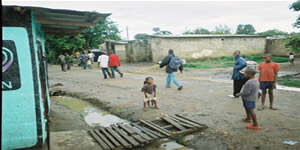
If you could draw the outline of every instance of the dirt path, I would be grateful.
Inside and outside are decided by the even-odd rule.
[[[280,109],[276,111],[268,109],[261,111],[256,111],[259,124],[263,127],[261,131],[252,131],[245,129],[246,124],[239,120],[245,116],[242,104],[241,99],[231,98],[227,97],[232,91],[232,85],[230,80],[230,74],[231,68],[203,70],[189,69],[182,74],[176,74],[179,81],[183,84],[184,88],[182,91],[177,91],[174,85],[169,89],[165,87],[165,80],[166,74],[154,64],[141,63],[139,64],[124,64],[121,69],[125,73],[123,78],[108,79],[104,80],[102,76],[102,72],[98,69],[84,70],[78,67],[73,67],[71,71],[61,72],[59,66],[49,65],[49,80],[51,87],[56,83],[61,83],[64,85],[53,87],[52,90],[59,89],[67,92],[68,94],[89,100],[93,103],[98,104],[113,113],[125,119],[129,119],[133,121],[140,119],[154,119],[162,114],[173,114],[178,113],[183,114],[209,126],[211,131],[223,134],[215,137],[221,140],[228,139],[228,147],[234,149],[300,149],[300,144],[289,146],[283,144],[284,140],[300,141],[300,98],[300,92],[277,90],[275,92],[275,107]],[[140,91],[143,82],[146,76],[152,76],[158,87],[158,105],[161,109],[149,109],[145,113],[142,108],[143,100],[143,95]],[[206,148],[201,142],[196,140],[194,146],[198,149]],[[76,128],[73,124],[70,128]],[[210,146],[215,145],[212,141]],[[213,141],[216,139],[209,139]]]

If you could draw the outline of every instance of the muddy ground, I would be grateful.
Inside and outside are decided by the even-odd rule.
[[[182,142],[187,145],[196,149],[265,149],[269,150],[294,149],[300,149],[300,143],[293,146],[283,144],[284,140],[300,141],[300,92],[283,90],[275,90],[275,107],[279,109],[275,111],[270,109],[266,109],[262,111],[256,111],[258,122],[262,129],[260,130],[249,130],[245,129],[246,124],[240,120],[246,116],[240,98],[230,98],[226,96],[232,93],[232,82],[230,79],[232,68],[212,69],[185,69],[183,74],[177,73],[177,78],[184,87],[182,91],[178,91],[173,83],[171,88],[165,88],[165,80],[166,76],[164,69],[160,69],[156,64],[150,63],[124,63],[120,69],[124,74],[123,79],[118,76],[113,79],[104,79],[101,70],[97,68],[84,70],[78,67],[73,67],[71,71],[62,72],[59,65],[49,65],[49,83],[52,91],[62,90],[64,94],[85,100],[125,119],[133,121],[140,119],[147,119],[152,120],[164,114],[174,114],[179,113],[187,116],[209,126],[208,131],[196,133],[191,140]],[[76,113],[55,101],[52,101],[51,112],[51,131],[61,131],[91,128],[84,121],[81,115]],[[159,109],[148,109],[145,113],[143,110],[143,94],[140,90],[143,84],[144,78],[152,75],[154,82],[158,87],[158,103]],[[283,74],[287,74],[300,72],[300,63],[295,62],[298,65],[290,66],[286,63],[280,64],[281,68]],[[63,86],[55,86],[56,83],[61,83]],[[260,100],[256,105],[260,107]]]

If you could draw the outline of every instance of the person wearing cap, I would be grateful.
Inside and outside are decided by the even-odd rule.
[[[243,58],[239,55],[241,54],[239,50],[235,50],[237,51],[234,51],[233,55],[235,58],[235,63],[234,65],[232,78],[233,82],[233,96],[231,97],[235,97],[238,98],[239,96],[235,94],[240,93],[240,92],[243,86],[247,81],[247,79],[243,73],[241,73],[241,70],[247,66],[247,64]]]

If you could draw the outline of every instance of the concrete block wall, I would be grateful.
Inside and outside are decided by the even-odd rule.
[[[249,54],[247,55],[256,54],[263,54],[265,50],[265,46],[266,42],[265,37],[229,37],[223,36],[225,37],[192,37],[172,38],[168,38],[152,37],[148,40],[153,57],[153,62],[157,62],[162,60],[168,53],[168,49],[173,49],[176,55],[180,56],[180,58],[190,60],[192,59],[211,58],[226,56],[232,56],[233,50],[240,50],[244,54]]]
[[[267,53],[271,53],[274,57],[275,56],[287,57],[289,52],[290,52],[289,48],[286,48],[285,45],[285,39],[283,38],[279,39],[266,39],[266,51]]]
[[[147,41],[140,41],[136,40],[134,41],[129,41],[126,47],[126,56],[129,62],[144,62],[151,61],[152,59],[152,53],[148,50],[150,50]]]

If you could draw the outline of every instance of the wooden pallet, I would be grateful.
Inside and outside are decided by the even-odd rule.
[[[177,115],[166,115],[162,116],[159,120],[150,121],[144,120],[140,120],[136,123],[124,124],[120,124],[112,125],[109,127],[102,128],[90,130],[88,131],[93,138],[98,142],[103,149],[108,150],[115,149],[132,148],[139,147],[152,142],[163,138],[172,137],[181,134],[194,132],[208,127],[193,120],[188,118],[181,115],[175,114]]]

